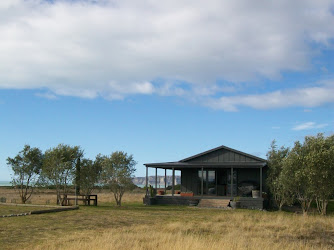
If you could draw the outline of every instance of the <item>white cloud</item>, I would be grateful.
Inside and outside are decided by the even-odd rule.
[[[142,0],[139,5],[135,0],[73,1],[57,0],[52,3],[39,0],[0,0],[0,88],[14,89],[35,89],[46,88],[54,94],[93,98],[100,96],[110,99],[122,99],[129,95],[136,94],[148,95],[153,94],[187,96],[193,95],[202,96],[233,91],[233,85],[230,90],[217,87],[217,79],[234,83],[262,78],[277,79],[283,70],[302,71],[309,67],[311,58],[315,51],[311,44],[330,46],[330,41],[334,38],[332,6],[332,0],[312,1],[266,1],[262,0],[252,1],[242,0],[238,1],[216,0],[206,2],[198,0],[186,1],[171,0],[162,2],[158,1]],[[255,108],[262,108],[266,105],[256,100],[256,96],[241,97],[237,96],[232,98],[224,97],[217,104],[226,110],[236,110],[237,105],[248,105]],[[281,92],[275,92],[270,95],[261,96],[274,107],[280,107]],[[175,80],[187,83],[188,87],[184,88],[174,84]],[[167,84],[155,86],[155,79],[163,79]],[[313,89],[322,93],[323,89]],[[321,103],[317,98],[314,103]]]
[[[37,93],[35,94],[36,96],[51,100],[56,100],[57,98],[57,96],[55,94],[47,92],[48,93]]]
[[[328,126],[328,124],[317,124],[314,122],[307,122],[297,125],[291,129],[294,130],[298,131],[301,130],[305,130],[316,129],[323,128]]]
[[[269,93],[249,95],[229,96],[225,96],[218,99],[210,99],[206,105],[212,108],[217,109],[221,109],[227,111],[237,111],[239,106],[250,107],[256,109],[268,109],[290,107],[316,107],[329,102],[334,102],[334,86],[328,86],[328,84],[313,87],[287,90],[270,92]]]
[[[138,83],[134,82],[124,85],[126,84],[121,84],[118,82],[110,82],[108,88],[109,86],[109,95],[105,96],[109,99],[123,99],[125,95],[134,94],[151,94],[155,92],[155,89],[153,85],[149,82]],[[103,95],[103,93],[100,94]]]
[[[304,109],[304,112],[307,113],[312,112],[312,109]]]

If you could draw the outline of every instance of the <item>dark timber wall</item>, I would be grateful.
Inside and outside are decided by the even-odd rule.
[[[181,170],[181,192],[192,192],[195,194],[199,193],[198,192],[198,184],[199,180],[198,175],[198,170],[200,169],[185,169]]]
[[[172,196],[156,196],[155,202],[159,205],[184,205],[189,206],[190,204],[190,202],[196,202],[196,204],[198,203],[200,199],[192,197],[188,197]]]
[[[259,184],[260,184],[260,170],[258,169],[238,169],[237,172],[238,179],[238,183],[240,183],[244,181],[253,181]]]
[[[195,202],[196,204],[200,201],[201,197],[195,197],[167,196],[157,196],[154,198],[144,198],[144,204],[148,205],[183,205],[187,206]],[[257,198],[257,199],[245,197],[240,197],[241,208],[254,209],[263,209],[263,199],[261,198]],[[150,204],[149,203],[149,199],[153,200],[154,201]],[[215,199],[211,197],[210,199]],[[207,199],[209,198],[204,198]]]
[[[193,159],[188,160],[185,162],[210,162],[214,163],[223,162],[259,162],[259,161],[255,159],[236,152],[231,151],[226,149],[221,149],[216,151],[200,156],[199,156]]]
[[[241,208],[254,209],[263,209],[263,198],[258,198],[244,197],[240,197]]]

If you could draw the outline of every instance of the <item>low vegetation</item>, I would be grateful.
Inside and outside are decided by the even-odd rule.
[[[104,191],[99,194],[99,206],[80,206],[80,210],[20,217],[1,218],[0,241],[2,249],[121,249],[260,249],[334,249],[334,214],[330,213],[325,217],[314,215],[304,217],[299,214],[283,212],[269,212],[246,210],[227,211],[218,209],[203,209],[181,206],[146,206],[142,204],[143,193],[125,193],[122,207],[113,204],[113,193]],[[32,203],[39,202],[45,205],[45,199],[51,199],[56,203],[56,193],[44,192],[40,189]],[[0,196],[9,195],[9,191],[16,195],[13,190],[0,188]],[[330,203],[329,207],[334,209],[334,204]]]

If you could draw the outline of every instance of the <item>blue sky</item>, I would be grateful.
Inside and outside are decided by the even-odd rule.
[[[140,6],[134,1],[66,1],[2,0],[0,4],[0,136],[0,180],[9,180],[11,172],[6,165],[6,158],[15,156],[27,143],[45,150],[62,143],[81,146],[85,151],[85,157],[94,158],[98,153],[107,154],[117,150],[122,150],[132,154],[138,163],[136,176],[145,176],[144,163],[152,162],[175,161],[212,148],[223,145],[265,158],[271,140],[276,139],[279,145],[292,146],[294,141],[322,132],[329,135],[334,133],[334,7],[332,1],[261,1],[209,1],[169,1],[165,3],[148,1],[142,1]]]

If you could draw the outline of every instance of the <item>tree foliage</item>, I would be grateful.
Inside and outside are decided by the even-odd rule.
[[[274,199],[276,205],[281,211],[283,204],[291,204],[293,201],[293,197],[290,190],[286,186],[282,184],[282,178],[283,162],[287,157],[289,153],[289,148],[282,147],[278,149],[275,140],[274,140],[271,145],[270,149],[267,154],[268,164],[268,173],[267,184],[270,191]]]
[[[94,161],[85,158],[81,160],[80,173],[80,179],[79,183],[80,185],[81,193],[85,195],[90,195],[92,192],[96,184],[99,182],[102,169],[102,165],[103,157],[99,154]]]
[[[25,145],[22,151],[21,151],[13,158],[7,157],[7,165],[13,169],[14,175],[12,178],[12,183],[14,187],[18,190],[21,200],[23,204],[27,202],[33,193],[34,187],[38,184],[38,180],[41,169],[42,163],[43,155],[40,149],[36,148],[32,148],[28,145]]]
[[[48,150],[45,153],[42,171],[42,175],[46,181],[50,183],[56,187],[57,197],[57,204],[63,204],[64,200],[64,196],[68,194],[70,189],[69,185],[72,184],[75,176],[76,166],[76,162],[82,157],[83,153],[79,146],[72,147],[68,145],[60,144],[56,147]],[[63,195],[63,197],[60,196]]]
[[[135,167],[136,163],[133,158],[133,156],[121,151],[117,151],[108,156],[102,156],[102,180],[105,185],[109,187],[114,196],[117,205],[121,207],[121,201],[124,194],[127,190],[132,190],[135,186],[132,181],[133,174],[135,171]]]
[[[28,145],[13,158],[8,157],[7,162],[8,166],[11,167],[14,173],[12,183],[19,191],[22,203],[24,203],[31,197],[34,187],[38,182],[41,185],[51,185],[55,187],[57,196],[57,204],[64,205],[64,199],[73,189],[74,184],[77,194],[90,195],[96,184],[103,184],[108,187],[114,195],[116,204],[120,206],[123,195],[126,191],[134,188],[135,186],[132,182],[133,175],[136,163],[133,158],[133,156],[121,151],[117,151],[108,156],[97,155],[94,161],[89,159],[83,158],[83,150],[78,146],[72,146],[60,144],[58,146],[45,151],[44,155],[38,148],[32,148]]]
[[[319,134],[316,136],[306,136],[303,143],[297,141],[289,152],[285,152],[283,147],[281,152],[274,147],[268,152],[269,174],[268,184],[271,192],[283,195],[283,200],[295,198],[300,204],[304,215],[307,214],[313,201],[316,201],[317,207],[320,214],[325,215],[326,213],[328,201],[334,193],[334,135],[325,138],[323,134]],[[287,191],[281,193],[275,189],[276,185]],[[276,177],[280,171],[280,177]],[[285,154],[288,153],[283,157],[279,158]]]
[[[334,135],[326,138],[321,134],[319,134],[315,137],[305,137],[305,146],[307,149],[307,153],[306,160],[309,170],[309,180],[310,184],[313,188],[312,192],[313,192],[319,213],[326,216],[327,207],[329,199],[334,193]]]
[[[282,183],[286,188],[290,190],[296,199],[300,204],[304,215],[307,215],[312,202],[314,199],[314,195],[313,188],[310,181],[311,179],[311,174],[309,166],[307,163],[307,151],[304,145],[297,141],[289,154],[287,158],[284,162],[284,167],[282,173]]]

